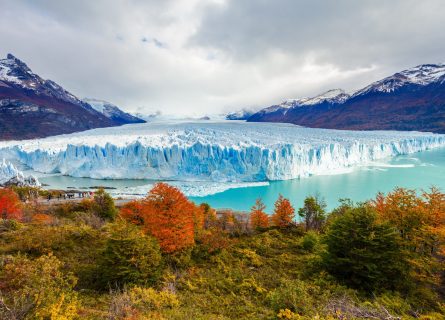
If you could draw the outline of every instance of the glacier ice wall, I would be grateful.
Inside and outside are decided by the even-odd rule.
[[[32,176],[27,176],[21,171],[16,168],[13,164],[9,162],[4,159],[0,160],[0,186],[9,185],[11,184],[23,186],[27,185],[28,186],[40,186],[40,182],[36,178]]]
[[[379,131],[346,131],[305,128],[284,124],[231,122],[204,122],[184,123],[157,123],[131,125],[115,128],[96,129],[78,133],[35,140],[0,142],[0,156],[20,162],[39,172],[48,173],[59,173],[76,177],[86,177],[102,179],[155,179],[191,181],[195,180],[208,181],[235,182],[283,180],[322,174],[331,174],[348,167],[361,165],[384,158],[445,146],[445,135],[413,132]]]

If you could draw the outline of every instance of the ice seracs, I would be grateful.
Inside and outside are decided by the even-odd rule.
[[[219,122],[205,122],[157,123],[128,125],[118,128],[107,128],[91,130],[79,133],[19,142],[0,142],[0,157],[18,161],[37,171],[47,173],[59,173],[76,177],[86,177],[102,179],[154,179],[188,181],[244,182],[291,179],[335,172],[348,167],[366,164],[384,158],[445,146],[445,135],[414,132],[376,131],[346,131],[304,128],[293,125],[265,123]]]
[[[19,170],[12,164],[4,159],[0,160],[0,186],[9,186],[13,185],[20,186],[40,186],[39,180],[33,176],[26,176],[23,172]]]

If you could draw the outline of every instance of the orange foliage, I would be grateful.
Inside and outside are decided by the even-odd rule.
[[[252,228],[254,229],[263,228],[267,228],[269,225],[269,218],[267,214],[264,211],[266,207],[262,201],[261,199],[257,199],[255,205],[251,208],[250,219],[250,223]]]
[[[421,200],[417,196],[414,190],[409,190],[402,188],[397,188],[392,192],[388,193],[386,197],[383,194],[379,193],[373,203],[380,218],[390,222],[398,229],[402,238],[408,240],[413,240],[413,231],[421,227],[423,218],[422,213],[420,209],[422,205]]]
[[[394,225],[400,233],[401,237],[410,244],[411,248],[418,252],[426,250],[445,254],[444,246],[445,236],[445,194],[441,193],[438,189],[433,187],[429,192],[424,191],[421,197],[416,196],[416,191],[398,188],[386,195],[380,194],[370,203],[375,207],[380,219],[387,221]]]
[[[50,224],[53,220],[54,219],[50,216],[46,214],[41,213],[37,213],[33,215],[32,220],[34,222],[38,224]]]
[[[195,238],[199,236],[199,234],[203,232],[202,231],[204,227],[206,216],[206,209],[207,208],[202,205],[198,206],[195,206],[194,211],[193,217],[194,225]]]
[[[142,201],[136,200],[134,200],[127,203],[120,209],[120,213],[121,217],[132,223],[136,225],[143,225],[144,223],[142,212],[143,206]]]
[[[128,204],[121,211],[122,216],[131,221],[141,223],[145,231],[153,236],[158,240],[162,250],[167,253],[172,253],[194,245],[194,230],[195,224],[200,224],[200,218],[196,218],[198,212],[195,205],[187,199],[183,193],[178,189],[165,183],[157,183],[145,198],[139,202],[132,202]]]
[[[207,250],[210,253],[226,248],[231,242],[227,232],[218,227],[211,227],[211,228],[204,230],[200,238],[200,242]]]
[[[295,210],[292,206],[289,200],[285,198],[280,194],[279,197],[275,203],[275,206],[274,213],[272,216],[272,221],[274,226],[281,227],[286,227],[292,224],[295,216]]]
[[[22,214],[21,203],[17,194],[13,190],[6,188],[0,188],[0,218],[5,219],[9,219],[22,220]]]

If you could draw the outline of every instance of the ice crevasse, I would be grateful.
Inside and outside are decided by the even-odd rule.
[[[86,177],[102,179],[154,179],[165,180],[235,182],[283,180],[336,172],[345,168],[364,164],[393,156],[412,153],[445,146],[445,135],[415,132],[381,131],[347,131],[306,128],[285,124],[229,122],[183,122],[181,123],[156,123],[127,125],[122,127],[96,129],[78,133],[33,140],[0,142],[0,157],[21,163],[37,171],[45,173],[57,173],[77,177]]]

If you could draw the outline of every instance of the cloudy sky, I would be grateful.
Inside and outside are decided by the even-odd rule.
[[[257,108],[279,102],[283,99],[314,95],[328,89],[341,87],[347,90],[353,90],[400,70],[424,63],[445,62],[445,1],[437,0],[191,0],[0,0],[0,53],[3,57],[9,52],[26,62],[34,71],[43,77],[54,80],[79,97],[95,97],[115,103],[127,110],[149,113],[159,110],[166,114],[189,115],[196,116],[246,108]]]

